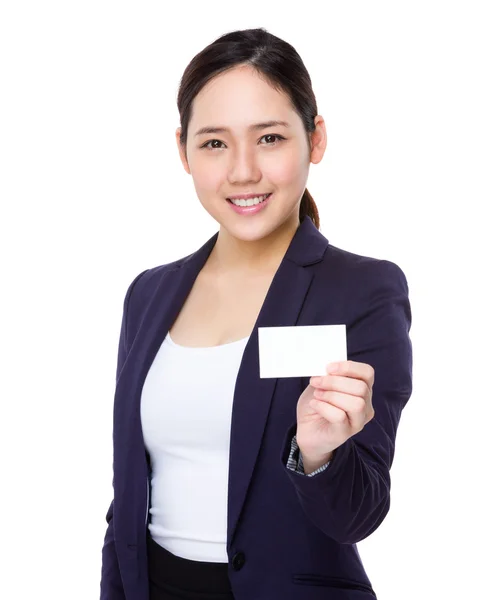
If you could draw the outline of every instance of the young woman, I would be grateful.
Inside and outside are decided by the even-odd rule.
[[[393,262],[355,254],[334,246],[320,233],[317,207],[305,187],[310,163],[320,163],[326,147],[326,132],[304,64],[292,46],[261,28],[237,31],[222,36],[195,56],[183,74],[178,97],[181,125],[175,134],[183,168],[192,176],[199,201],[221,227],[199,250],[174,262],[145,270],[132,281],[124,300],[114,403],[114,497],[106,517],[108,525],[102,552],[101,599],[106,600],[234,599],[239,600],[371,600],[376,597],[355,545],[378,528],[388,512],[390,501],[390,476],[397,426],[412,389],[411,313],[405,273]],[[318,325],[346,324],[348,359],[315,378],[259,378],[258,327]]]

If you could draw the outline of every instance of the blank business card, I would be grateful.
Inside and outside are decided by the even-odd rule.
[[[260,378],[307,377],[326,375],[327,363],[347,360],[346,324],[331,325],[292,326],[276,327],[258,327],[258,334]]]

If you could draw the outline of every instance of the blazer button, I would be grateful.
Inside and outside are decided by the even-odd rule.
[[[245,562],[245,556],[243,552],[238,552],[233,556],[232,561],[232,566],[234,570],[238,571],[244,566]]]

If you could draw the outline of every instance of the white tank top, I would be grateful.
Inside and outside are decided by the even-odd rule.
[[[145,446],[150,456],[152,468],[151,487],[151,504],[149,508],[148,528],[153,540],[177,556],[197,561],[226,562],[228,476],[232,406],[236,380],[242,357],[249,336],[237,341],[214,347],[187,347],[176,344],[168,333],[160,347],[146,377],[142,390],[141,403],[141,419]]]

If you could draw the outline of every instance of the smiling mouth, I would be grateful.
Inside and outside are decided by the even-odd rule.
[[[226,198],[227,201],[237,206],[247,207],[248,206],[254,206],[260,204],[269,198],[273,194],[271,193],[258,196],[254,198],[242,199],[234,199],[233,202],[230,198]],[[256,198],[260,198],[258,202],[255,201]]]

